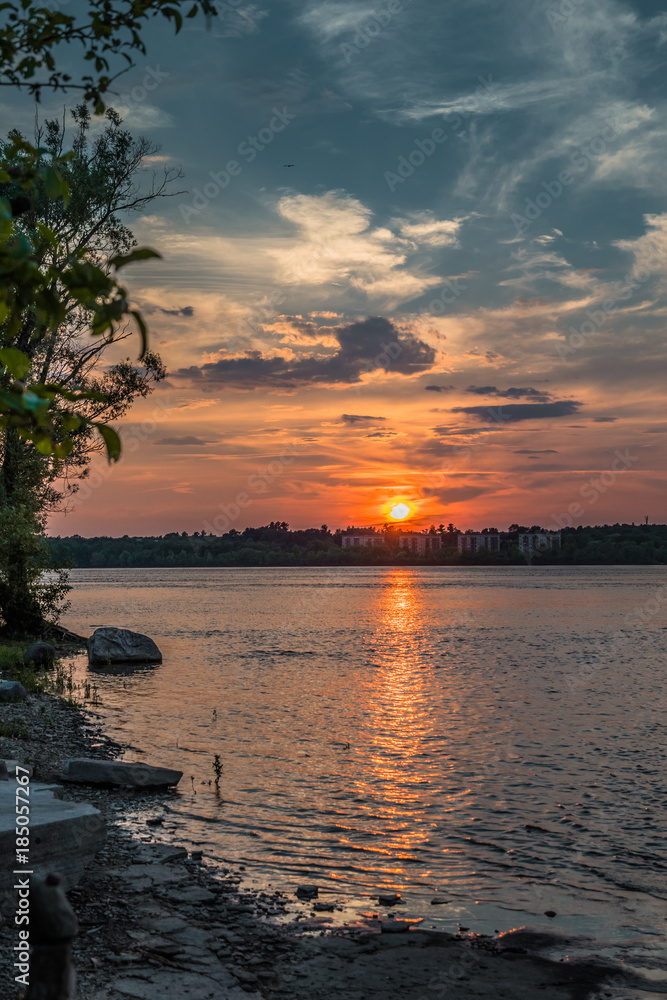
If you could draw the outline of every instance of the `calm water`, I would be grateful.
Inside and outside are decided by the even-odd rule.
[[[558,911],[550,926],[594,935],[598,944],[638,941],[645,948],[664,945],[667,868],[665,772],[666,727],[664,686],[667,638],[667,573],[663,567],[120,570],[76,571],[68,625],[84,634],[109,623],[153,635],[164,654],[164,664],[122,677],[95,672],[107,731],[141,751],[143,759],[184,769],[180,792],[169,804],[170,829],[203,845],[205,853],[248,865],[248,872],[281,886],[312,880],[366,909],[377,887],[403,892],[406,912],[451,929],[458,923],[485,932],[548,922],[544,910]],[[208,786],[215,752],[223,762],[220,801]],[[429,905],[436,890],[449,904]]]

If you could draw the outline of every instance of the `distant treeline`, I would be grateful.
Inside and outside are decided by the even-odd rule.
[[[285,522],[274,522],[266,526],[230,532],[221,536],[196,532],[192,535],[175,533],[154,537],[105,537],[85,538],[78,535],[48,539],[57,556],[77,568],[268,566],[392,565],[499,565],[526,564],[526,558],[518,551],[518,530],[501,533],[501,551],[459,554],[456,544],[458,530],[442,532],[444,548],[422,557],[391,544],[342,548],[340,532],[333,533],[325,527],[291,531]],[[530,562],[544,564],[667,564],[667,525],[642,525],[616,524],[562,529],[562,548],[533,555]]]

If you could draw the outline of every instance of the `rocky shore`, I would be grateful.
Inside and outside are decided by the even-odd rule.
[[[643,1000],[657,995],[642,983],[605,960],[553,961],[541,953],[553,940],[522,929],[495,938],[454,936],[386,920],[387,907],[361,925],[328,928],[329,919],[307,892],[290,896],[271,889],[250,892],[243,888],[243,874],[211,863],[187,843],[171,843],[161,823],[160,806],[168,793],[132,792],[131,806],[145,809],[146,832],[131,836],[118,824],[129,802],[125,791],[66,786],[64,797],[92,803],[107,819],[107,844],[68,895],[80,923],[74,950],[79,997],[86,1000],[283,1000],[444,1000],[560,998],[574,1000],[608,997]],[[69,757],[116,759],[125,749],[100,733],[96,713],[69,707],[61,698],[32,694],[24,703],[0,705],[0,722],[6,735],[0,741],[0,757],[31,763],[35,781],[56,781]],[[13,980],[11,955],[17,929],[7,918],[0,928],[0,1000],[19,1000],[23,995]],[[14,859],[2,858],[3,865],[11,865]]]

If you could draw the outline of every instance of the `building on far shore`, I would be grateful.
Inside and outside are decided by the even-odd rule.
[[[372,546],[385,544],[385,537],[383,532],[360,532],[358,533],[342,534],[341,539],[342,547]]]
[[[430,552],[439,551],[442,547],[442,536],[437,534],[410,532],[402,532],[397,535],[399,547],[405,549],[419,555],[424,555]]]
[[[497,533],[466,533],[458,535],[458,549],[459,553],[468,552],[475,553],[484,550],[491,552],[500,551],[500,544],[501,536]]]
[[[518,539],[519,550],[523,554],[530,554],[539,551],[557,548],[561,547],[561,533],[557,531],[553,532],[524,532],[519,534]]]

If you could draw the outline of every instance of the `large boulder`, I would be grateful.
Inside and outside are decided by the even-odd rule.
[[[162,661],[162,655],[156,643],[149,637],[126,629],[111,627],[97,628],[87,642],[89,663],[95,665],[121,663],[154,663]]]
[[[5,680],[0,682],[0,702],[12,702],[23,701],[26,699],[28,692],[20,682]]]
[[[140,788],[153,788],[173,786],[180,782],[183,772],[167,768],[150,766],[141,762],[124,762],[81,758],[68,760],[63,770],[62,779],[69,782],[96,785],[107,785]]]
[[[28,648],[24,656],[24,661],[26,665],[32,665],[38,668],[44,668],[51,667],[54,662],[56,654],[55,647],[49,643],[45,642],[34,642]]]

